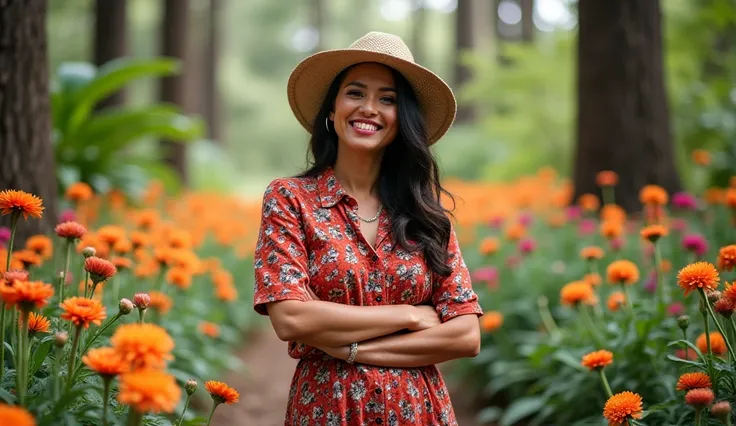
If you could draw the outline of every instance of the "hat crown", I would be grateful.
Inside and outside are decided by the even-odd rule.
[[[349,49],[370,51],[389,55],[413,63],[414,59],[412,54],[405,42],[398,36],[391,34],[379,32],[371,32],[360,38],[350,45]]]

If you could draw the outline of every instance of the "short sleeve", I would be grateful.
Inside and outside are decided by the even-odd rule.
[[[307,285],[308,281],[306,249],[299,202],[285,180],[278,179],[271,182],[264,193],[260,229],[254,255],[255,280],[254,285],[254,310],[262,315],[268,315],[266,303],[287,300],[308,301]]]
[[[440,277],[434,284],[432,296],[432,300],[443,323],[455,317],[470,314],[481,316],[483,313],[478,301],[477,295],[473,290],[468,269],[462,257],[456,234],[453,226],[448,246],[448,251],[450,255],[448,263],[452,269],[450,275],[444,277]]]

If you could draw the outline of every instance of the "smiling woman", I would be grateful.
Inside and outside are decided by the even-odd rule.
[[[288,84],[289,100],[296,117],[312,135],[310,142],[313,165],[299,176],[274,180],[264,194],[261,228],[255,255],[255,311],[269,316],[278,336],[289,343],[289,355],[300,360],[293,378],[285,424],[346,426],[372,424],[403,425],[457,425],[447,388],[435,364],[457,358],[476,356],[480,348],[478,316],[482,314],[447,211],[440,202],[441,188],[438,169],[429,147],[448,130],[455,116],[455,99],[449,87],[429,70],[415,64],[407,47],[397,36],[371,32],[346,49],[318,53],[304,60],[293,72]]]

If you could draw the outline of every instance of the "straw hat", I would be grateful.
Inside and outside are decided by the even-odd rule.
[[[454,120],[456,112],[456,100],[449,86],[438,76],[431,71],[415,63],[412,53],[402,39],[395,35],[378,32],[370,32],[356,41],[346,49],[329,50],[316,53],[301,61],[290,75],[287,88],[290,105],[297,119],[308,132],[312,132],[312,125],[330,86],[336,76],[343,70],[352,65],[365,62],[374,62],[386,65],[396,70],[405,77],[413,89],[417,97],[426,122],[429,145],[433,144],[445,134]]]

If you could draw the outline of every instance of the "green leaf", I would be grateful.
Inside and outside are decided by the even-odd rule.
[[[49,340],[42,341],[36,348],[34,352],[30,361],[29,372],[32,377],[35,373],[39,370],[47,356],[50,350],[53,343],[53,339],[47,339]]]
[[[504,414],[499,423],[500,426],[511,426],[520,420],[537,412],[545,405],[545,399],[540,397],[523,397],[516,400],[505,410]]]
[[[566,351],[558,351],[554,353],[553,358],[567,365],[568,366],[580,371],[587,371],[581,364],[579,359],[574,357],[572,354]]]
[[[477,421],[482,424],[490,423],[495,422],[500,418],[502,414],[502,410],[498,407],[486,407],[479,412],[476,416]]]
[[[669,354],[666,356],[669,360],[688,365],[698,367],[702,367],[702,364],[698,362],[687,360],[682,359],[675,356],[671,354]]]

